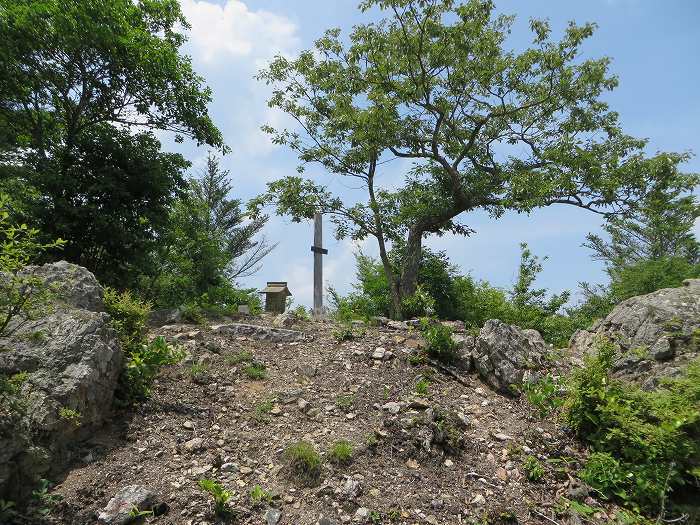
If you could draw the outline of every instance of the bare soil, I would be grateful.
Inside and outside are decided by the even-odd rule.
[[[116,414],[110,424],[83,445],[79,461],[52,491],[63,498],[51,513],[53,523],[80,525],[97,523],[97,515],[119,488],[136,483],[155,491],[168,508],[163,515],[147,518],[147,523],[197,525],[226,522],[215,516],[209,496],[198,487],[198,479],[210,478],[224,485],[233,495],[229,503],[234,512],[229,523],[264,524],[269,507],[281,510],[280,524],[311,525],[359,521],[390,524],[533,523],[605,523],[612,519],[615,509],[590,497],[582,501],[597,508],[598,514],[584,519],[562,513],[562,498],[576,491],[568,474],[579,466],[585,453],[554,419],[541,419],[525,400],[505,397],[491,391],[476,375],[457,370],[459,380],[427,364],[411,364],[419,340],[409,332],[370,327],[352,341],[336,342],[331,323],[306,322],[297,327],[309,335],[310,341],[280,344],[213,334],[207,326],[175,325],[156,330],[151,334],[179,340],[192,355],[183,363],[163,369],[147,401]],[[289,474],[284,453],[286,447],[301,440],[312,443],[323,459],[320,478],[311,486]],[[454,414],[466,424],[458,428],[461,451],[430,442],[430,411]],[[329,451],[339,439],[353,443],[353,460],[338,466],[329,461]],[[267,378],[251,381],[244,371],[249,362],[236,362],[244,351],[266,366]],[[528,481],[523,464],[528,455],[536,456],[546,471],[541,481]],[[257,484],[272,496],[269,503],[254,504],[248,494]],[[395,354],[388,361],[371,358],[377,346]],[[429,380],[427,396],[417,396],[416,386],[421,377]],[[193,446],[192,438],[203,438],[201,447]],[[388,409],[395,408],[390,402],[401,403],[396,415]]]

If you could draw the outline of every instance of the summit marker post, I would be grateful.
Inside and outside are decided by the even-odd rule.
[[[322,214],[317,212],[314,216],[314,243],[310,250],[314,253],[314,285],[313,308],[313,315],[317,320],[323,316],[323,279],[322,256],[328,254],[328,250],[323,248],[322,223]]]

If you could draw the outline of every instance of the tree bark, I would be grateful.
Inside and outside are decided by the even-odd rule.
[[[401,288],[400,292],[401,297],[407,297],[412,295],[416,292],[419,267],[422,253],[422,242],[423,232],[421,228],[413,227],[409,231],[402,263],[401,274]]]

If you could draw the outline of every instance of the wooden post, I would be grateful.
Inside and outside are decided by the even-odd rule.
[[[323,287],[322,256],[329,252],[322,247],[323,242],[322,235],[322,214],[317,212],[314,216],[314,245],[310,248],[314,255],[314,281],[313,314],[316,319],[321,318],[323,314]]]

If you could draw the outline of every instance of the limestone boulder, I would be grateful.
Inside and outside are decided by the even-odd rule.
[[[515,326],[509,325],[498,320],[489,320],[484,325],[474,343],[472,354],[473,366],[482,380],[501,393],[516,394],[519,386],[529,379],[535,372],[543,367],[547,347],[540,334],[533,330],[523,330]]]
[[[662,289],[649,294],[631,298],[618,304],[607,317],[597,322],[588,330],[578,330],[569,342],[572,356],[580,358],[595,350],[598,341],[604,337],[620,346],[620,353],[614,365],[614,376],[638,383],[647,388],[653,388],[660,378],[676,376],[693,360],[700,356],[700,279],[688,279],[681,287]]]
[[[93,274],[84,268],[64,262],[29,269],[49,285],[52,295],[41,317],[33,319],[15,319],[4,336],[0,338],[0,376],[13,379],[19,388],[16,398],[17,403],[0,422],[0,495],[15,494],[17,487],[32,487],[31,480],[51,467],[57,467],[65,458],[66,446],[87,435],[104,421],[109,413],[122,363],[122,354],[108,314],[104,312],[103,291]]]

